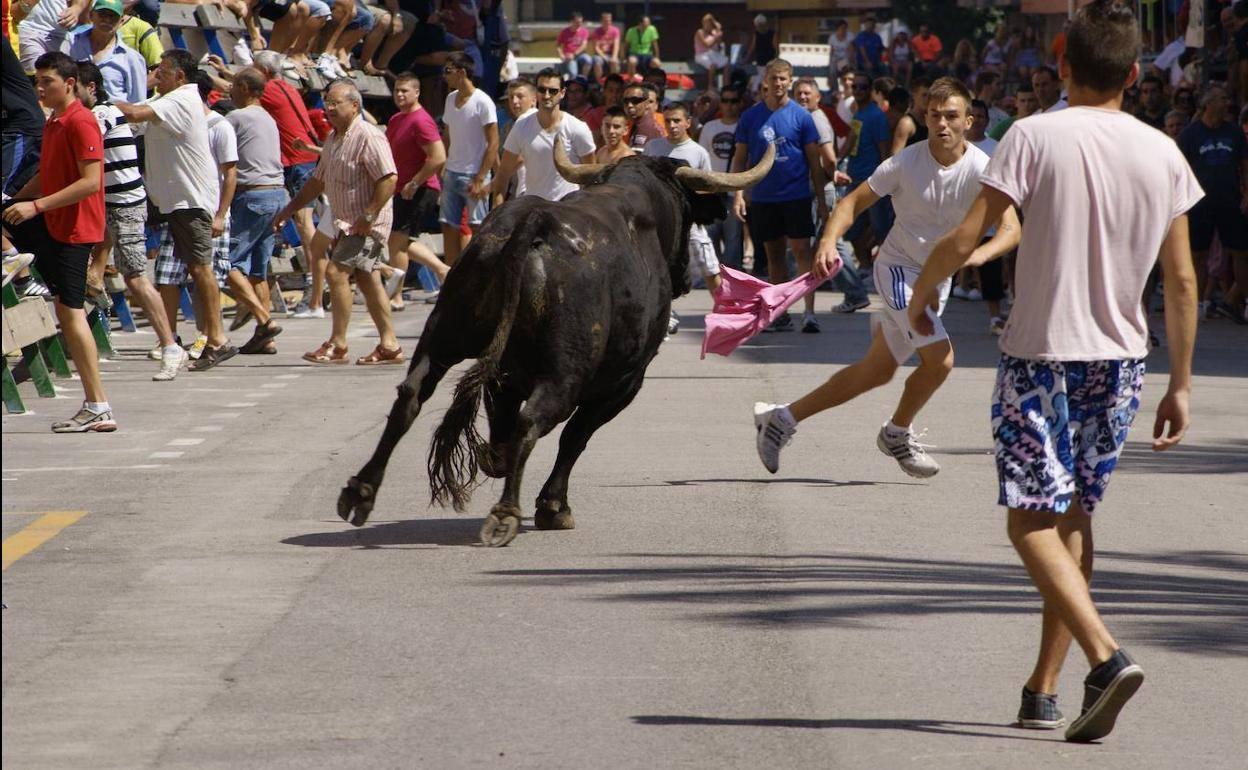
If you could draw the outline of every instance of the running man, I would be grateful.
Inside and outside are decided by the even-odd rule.
[[[872,342],[865,358],[833,375],[827,382],[791,404],[754,404],[757,451],[768,472],[777,473],[781,449],[792,439],[799,422],[889,382],[901,364],[917,353],[921,363],[909,377],[892,418],[881,428],[876,443],[880,451],[896,460],[904,472],[919,479],[934,476],[940,468],[910,429],[914,418],[945,380],[953,364],[953,348],[941,322],[923,334],[912,328],[907,315],[914,283],[934,243],[961,220],[980,191],[979,178],[989,158],[965,139],[970,123],[971,92],[957,79],[940,78],[929,89],[927,117],[928,140],[910,146],[881,164],[869,178],[839,203],[818,244],[813,271],[816,277],[827,276],[838,258],[836,244],[858,216],[882,198],[891,194],[898,219],[881,247],[873,268],[884,306],[872,319]],[[1019,240],[1019,224],[1012,210],[1001,210],[998,234],[975,253],[976,265],[1007,253]],[[932,304],[942,311],[950,289],[946,280]]]
[[[1093,561],[1091,514],[1101,500],[1139,404],[1147,345],[1147,324],[1139,298],[1158,254],[1165,277],[1166,326],[1169,339],[1169,387],[1156,412],[1153,449],[1160,452],[1179,443],[1187,427],[1197,301],[1186,214],[1204,194],[1174,141],[1120,110],[1124,90],[1138,78],[1139,29],[1132,11],[1109,0],[1096,0],[1079,11],[1068,33],[1061,75],[1069,87],[1069,109],[1016,122],[1002,140],[986,170],[981,191],[961,225],[934,248],[914,288],[911,322],[920,333],[931,332],[933,320],[923,307],[938,296],[938,287],[972,258],[981,234],[1010,206],[1019,206],[1028,224],[1018,252],[1015,306],[1005,328],[992,412],[1001,505],[1008,507],[1008,536],[1044,600],[1038,661],[1023,688],[1019,722],[1023,727],[1055,729],[1066,723],[1056,704],[1058,677],[1073,635],[1092,669],[1084,682],[1083,710],[1064,733],[1067,741],[1093,741],[1110,733],[1120,710],[1143,682],[1143,670],[1121,649],[1100,618],[1088,589]]]

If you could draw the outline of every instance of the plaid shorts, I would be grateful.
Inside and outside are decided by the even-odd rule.
[[[174,253],[174,242],[168,225],[161,224],[157,231],[160,239],[155,267],[155,285],[169,285],[182,286],[191,283],[186,263]],[[228,216],[225,221],[225,230],[222,235],[213,238],[213,265],[219,288],[226,287],[227,277],[231,268],[230,257],[231,244],[229,222]]]

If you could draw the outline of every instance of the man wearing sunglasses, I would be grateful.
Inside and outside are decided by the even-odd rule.
[[[721,91],[719,116],[705,123],[699,135],[699,142],[709,153],[712,170],[726,172],[730,170],[732,157],[735,147],[735,130],[741,113],[742,101],[740,89],[734,85],[728,85]],[[730,214],[721,223],[717,223],[708,228],[710,235],[720,246],[720,263],[740,270],[743,260],[743,224]],[[722,193],[726,209],[732,209],[733,193]]]
[[[630,142],[630,146],[639,153],[650,139],[663,138],[667,135],[654,115],[656,102],[653,87],[648,84],[630,84],[625,90],[623,100],[624,110],[632,124]]]
[[[555,171],[553,156],[554,141],[562,142],[570,157],[583,162],[593,162],[595,144],[592,133],[584,122],[560,109],[560,101],[565,96],[561,76],[556,68],[545,68],[536,76],[537,110],[517,120],[506,139],[500,170],[493,183],[493,192],[500,194],[506,190],[509,180],[522,162],[526,171],[524,194],[538,196],[548,200],[558,200],[580,187],[566,180]]]

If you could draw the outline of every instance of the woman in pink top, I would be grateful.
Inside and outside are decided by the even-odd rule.
[[[724,33],[721,25],[712,14],[708,13],[702,17],[700,28],[694,32],[695,61],[707,70],[707,90],[717,90],[716,72],[722,70],[725,83],[729,77],[729,58],[724,52]]]

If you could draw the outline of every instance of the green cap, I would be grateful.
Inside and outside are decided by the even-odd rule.
[[[96,0],[92,6],[93,10],[103,10],[110,11],[116,14],[120,17],[124,15],[123,5],[121,0]]]

